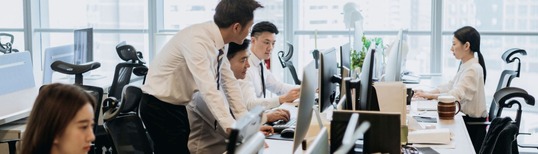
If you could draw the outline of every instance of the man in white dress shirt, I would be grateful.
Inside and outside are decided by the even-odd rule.
[[[194,93],[198,93],[205,102],[223,132],[228,132],[235,121],[234,117],[239,118],[247,112],[242,100],[241,92],[230,68],[229,61],[223,57],[227,54],[222,50],[225,45],[231,42],[241,44],[248,34],[253,23],[254,11],[258,8],[264,8],[256,0],[221,0],[216,6],[213,20],[184,28],[171,38],[151,63],[145,85],[141,86],[144,93],[141,100],[140,113],[149,134],[153,141],[155,153],[189,153],[187,144],[190,132],[189,120],[186,105],[191,101]]]
[[[199,96],[197,92],[191,103],[186,107],[189,115],[189,120],[192,131],[189,137],[189,141],[188,145],[190,152],[194,154],[215,153],[222,153],[226,151],[226,144],[225,140],[227,136],[216,122],[215,118],[213,117],[208,109],[207,105]],[[230,63],[230,67],[234,75],[238,79],[244,79],[246,75],[247,69],[250,66],[248,62],[249,53],[247,51],[248,46],[250,41],[246,38],[243,44],[239,45],[232,42],[228,44],[228,50],[227,57]],[[289,119],[289,114],[288,110],[278,109],[276,110],[270,110],[267,114],[267,122],[273,122],[280,119]],[[241,89],[244,99],[248,97],[256,97],[252,87],[248,81],[238,80],[241,88],[248,87],[248,89]],[[267,135],[274,132],[273,131],[271,126],[262,126],[260,130],[264,132]]]
[[[251,42],[250,51],[251,55],[248,60],[251,67],[248,70],[245,80],[251,83],[258,98],[264,98],[253,101],[247,101],[247,107],[251,108],[257,105],[261,105],[268,109],[276,107],[283,103],[291,102],[299,97],[299,86],[295,85],[287,84],[277,80],[265,66],[263,62],[271,57],[271,53],[274,47],[276,40],[276,34],[279,34],[277,27],[272,23],[265,20],[254,25],[251,31]],[[267,90],[279,96],[279,97],[268,98],[270,97],[266,92]]]

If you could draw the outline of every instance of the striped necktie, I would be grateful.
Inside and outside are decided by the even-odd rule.
[[[217,82],[217,90],[221,89],[220,88],[220,67],[222,63],[222,58],[223,60],[224,54],[223,56],[224,53],[222,49],[219,49],[219,53],[217,57],[217,64],[218,62],[217,69],[217,76],[216,74]]]

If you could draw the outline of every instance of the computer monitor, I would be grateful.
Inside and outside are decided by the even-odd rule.
[[[232,127],[227,148],[228,153],[256,153],[261,150],[263,150],[264,141],[265,137],[259,130],[261,123],[262,115],[264,110],[262,106],[257,106],[251,110],[245,115],[235,122]]]
[[[93,28],[86,28],[84,29],[80,29],[74,30],[74,61],[73,59],[74,64],[81,64],[93,61]]]
[[[379,109],[373,86],[373,79],[372,81],[373,73],[374,57],[375,53],[375,49],[372,49],[371,51],[367,53],[365,58],[363,64],[360,77],[359,102],[358,100],[359,104],[355,105],[359,107],[359,110],[376,110],[378,111]]]
[[[313,108],[315,101],[315,95],[317,86],[317,78],[315,66],[315,61],[311,61],[303,70],[303,76],[301,86],[300,102],[298,106],[298,111],[296,126],[294,136],[293,149],[292,153],[295,152],[304,139],[310,126],[311,121],[313,112]]]
[[[335,110],[333,113],[333,118],[331,122],[330,139],[331,152],[335,152],[340,147],[341,147],[344,136],[352,115],[357,113],[359,116],[358,121],[359,129],[365,121],[368,121],[370,125],[368,129],[364,134],[363,145],[354,145],[352,149],[362,149],[362,153],[400,153],[401,142],[400,141],[400,113],[395,113],[371,111],[361,111],[339,110]]]
[[[73,63],[74,52],[73,51],[74,47],[73,43],[68,45],[58,46],[54,47],[50,47],[45,49],[45,53],[43,67],[43,83],[41,84],[48,84],[52,82],[53,74],[54,71],[51,68],[51,64],[55,61],[63,61],[69,63]]]
[[[336,52],[336,48],[330,48],[320,53],[320,57],[319,78],[319,100],[318,98],[320,112],[322,112],[327,108],[333,105],[334,99],[336,95],[336,85],[333,81],[333,76],[338,74],[337,73]]]
[[[351,66],[350,65],[351,50],[350,43],[343,44],[345,45],[340,46],[340,64],[342,68],[344,67],[350,69]]]
[[[392,45],[388,56],[387,59],[387,63],[385,69],[385,74],[383,78],[383,81],[391,82],[392,81],[402,81],[402,76],[401,74],[405,59],[407,55],[407,52],[404,52],[404,45],[406,38],[406,33],[408,32],[401,29],[399,31],[396,39]]]
[[[329,143],[328,133],[327,128],[323,127],[320,131],[318,135],[316,137],[308,147],[307,151],[306,149],[306,154],[315,154],[313,153],[327,154],[330,152]]]

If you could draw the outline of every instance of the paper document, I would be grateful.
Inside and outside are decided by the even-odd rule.
[[[447,128],[443,128],[439,129],[428,129],[416,130],[408,133],[408,142],[411,143],[420,143],[441,144],[449,144],[451,140],[451,133],[449,129]]]
[[[417,105],[417,110],[420,111],[437,111],[437,107],[438,101],[436,100],[418,100],[420,101],[415,101]]]

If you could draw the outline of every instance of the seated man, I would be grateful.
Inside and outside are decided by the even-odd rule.
[[[191,131],[189,138],[188,146],[191,153],[221,153],[225,152],[227,143],[225,141],[228,135],[223,130],[210,112],[206,104],[198,94],[195,94],[192,102],[187,107],[188,114]],[[229,44],[228,49],[227,57],[230,62],[230,67],[237,79],[243,79],[249,66],[247,60],[249,55],[246,49],[249,44],[250,40],[245,40],[242,45],[231,43]],[[281,119],[284,120],[289,120],[289,111],[282,109],[268,111],[265,116],[268,122],[273,122]],[[263,126],[259,129],[266,135],[270,135],[273,131],[272,127],[268,126]],[[247,97],[256,97],[254,96],[245,96],[248,95],[254,95],[250,89],[241,89],[244,98]],[[240,82],[241,87],[250,87],[247,86],[242,85],[249,82]],[[250,93],[245,91],[251,91]]]
[[[272,23],[265,20],[254,25],[251,32],[251,38],[252,42],[250,48],[250,53],[254,55],[249,57],[248,62],[252,67],[248,69],[245,80],[250,82],[257,97],[264,99],[247,100],[250,98],[244,98],[247,102],[247,108],[251,108],[258,105],[261,105],[268,109],[276,107],[283,103],[292,102],[299,97],[299,87],[296,85],[287,84],[277,80],[272,74],[264,65],[264,61],[270,58],[275,43],[276,35],[279,33],[277,27]],[[279,97],[267,98],[266,89],[280,96]]]

